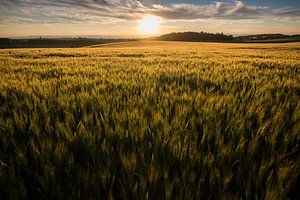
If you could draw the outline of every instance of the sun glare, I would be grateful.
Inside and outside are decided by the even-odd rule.
[[[149,16],[145,16],[139,23],[139,28],[142,32],[146,34],[150,34],[154,33],[158,31],[159,19],[159,17],[150,15]]]

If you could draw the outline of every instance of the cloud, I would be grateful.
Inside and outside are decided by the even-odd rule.
[[[56,23],[55,21],[39,20],[34,19],[30,18],[14,16],[4,17],[6,16],[0,16],[0,21],[0,25],[4,23],[1,23],[2,22],[8,23],[11,24],[42,24],[40,23],[47,24],[51,24]]]
[[[300,10],[281,9],[273,10],[267,7],[248,5],[241,1],[235,1],[233,2],[216,2],[209,5],[182,4],[160,5],[153,5],[154,9],[152,13],[167,19],[174,19],[172,20],[181,19],[206,19],[210,18],[217,19],[229,19],[233,20],[250,19],[264,18],[283,17],[283,16],[296,18],[300,19]]]
[[[289,20],[300,20],[300,9],[274,9],[253,5],[249,5],[242,1],[222,2],[216,2],[206,5],[182,3],[163,4],[158,0],[71,0],[11,0],[1,0],[0,5],[0,23],[10,23],[13,21],[17,23],[89,23],[94,22],[105,23],[106,20],[138,20],[147,14],[151,14],[159,16],[167,20],[184,20],[207,19],[216,19],[237,20],[267,18],[283,18]]]

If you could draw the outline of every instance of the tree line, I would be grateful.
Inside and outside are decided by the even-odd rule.
[[[199,32],[175,32],[177,33],[172,33],[163,35],[157,38],[160,40],[171,41],[188,41],[199,42],[203,41],[212,42],[222,42],[231,41],[235,38],[231,35],[226,35],[222,33],[218,33],[214,34],[215,33]]]

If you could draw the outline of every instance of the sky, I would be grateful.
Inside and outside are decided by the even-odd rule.
[[[50,36],[68,36],[91,35],[115,37],[137,37],[154,36],[172,32],[193,31],[202,31],[216,33],[222,32],[226,34],[239,35],[267,33],[300,34],[300,0],[244,0],[242,1],[232,0],[121,0],[10,0],[0,0],[0,37]],[[157,21],[157,25],[155,31],[150,33],[143,32],[139,25],[146,16],[154,16]]]

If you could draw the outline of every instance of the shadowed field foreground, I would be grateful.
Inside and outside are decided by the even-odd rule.
[[[0,189],[1,199],[91,199],[288,199],[295,199],[299,197],[300,155],[300,44],[233,44],[154,42],[131,42],[92,48],[68,49],[9,49],[0,51]]]

